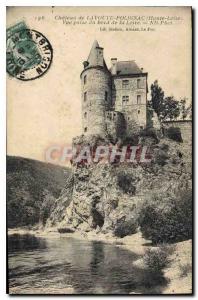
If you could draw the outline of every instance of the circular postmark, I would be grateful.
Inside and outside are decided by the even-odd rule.
[[[35,30],[27,29],[23,29],[14,33],[7,38],[6,61],[7,72],[12,76],[20,80],[26,81],[33,80],[42,76],[46,73],[50,66],[52,62],[53,56],[53,50],[51,44],[45,36],[39,32]]]

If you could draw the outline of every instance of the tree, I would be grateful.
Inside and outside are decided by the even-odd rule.
[[[180,110],[182,119],[185,120],[187,117],[192,118],[192,105],[191,103],[188,107],[187,104],[187,99],[185,96],[184,98],[180,100]]]
[[[192,119],[192,102],[187,108],[187,116],[190,118],[188,119]]]
[[[43,225],[45,225],[47,220],[50,215],[51,210],[54,203],[55,203],[55,199],[53,195],[46,189],[44,189],[43,194],[43,200],[40,210],[40,221],[41,221]]]
[[[161,106],[164,100],[164,92],[160,86],[159,87],[158,82],[156,79],[153,84],[151,86],[151,101],[152,107],[157,114],[158,116],[159,117],[161,109]]]
[[[160,121],[165,120],[172,120],[177,118],[180,114],[180,104],[173,96],[165,97],[164,96],[164,92],[160,86],[159,87],[158,82],[156,79],[153,84],[151,86],[151,102],[152,108],[156,113]]]
[[[160,120],[172,120],[177,118],[180,114],[180,105],[179,101],[175,100],[173,96],[169,96],[169,97],[164,98],[162,103],[161,103],[159,116]]]

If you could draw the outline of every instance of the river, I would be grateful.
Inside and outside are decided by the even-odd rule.
[[[29,234],[23,235],[14,234],[8,237],[8,267],[9,289],[10,293],[23,294],[66,294],[71,292],[75,294],[119,294],[140,293],[147,294],[160,293],[165,283],[164,280],[160,280],[160,285],[154,284],[152,280],[147,279],[152,277],[149,271],[137,266],[135,263],[141,256],[117,246],[97,241],[90,241],[77,239],[70,237],[37,237]]]

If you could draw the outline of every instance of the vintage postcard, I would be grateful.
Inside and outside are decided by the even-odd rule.
[[[7,7],[6,49],[7,103],[7,250],[7,293],[20,295],[65,294],[83,295],[192,294],[192,91],[192,7],[38,7],[13,7]]]

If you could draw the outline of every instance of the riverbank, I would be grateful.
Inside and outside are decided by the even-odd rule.
[[[144,269],[143,256],[146,250],[153,247],[151,243],[143,238],[140,232],[123,238],[118,238],[111,235],[107,234],[98,233],[94,231],[90,232],[82,232],[68,233],[60,234],[57,230],[57,228],[49,228],[44,230],[38,229],[16,228],[14,229],[9,229],[8,234],[32,234],[39,237],[62,238],[70,236],[76,239],[79,239],[91,241],[100,241],[104,243],[109,243],[127,250],[142,256],[142,258],[137,260],[135,264]],[[192,263],[192,244],[191,240],[187,240],[189,241],[180,242],[170,246],[174,248],[173,254],[170,254],[170,263],[168,267],[164,269],[164,275],[167,281],[167,286],[163,289],[162,294],[190,294],[192,285],[192,273],[191,269]]]

